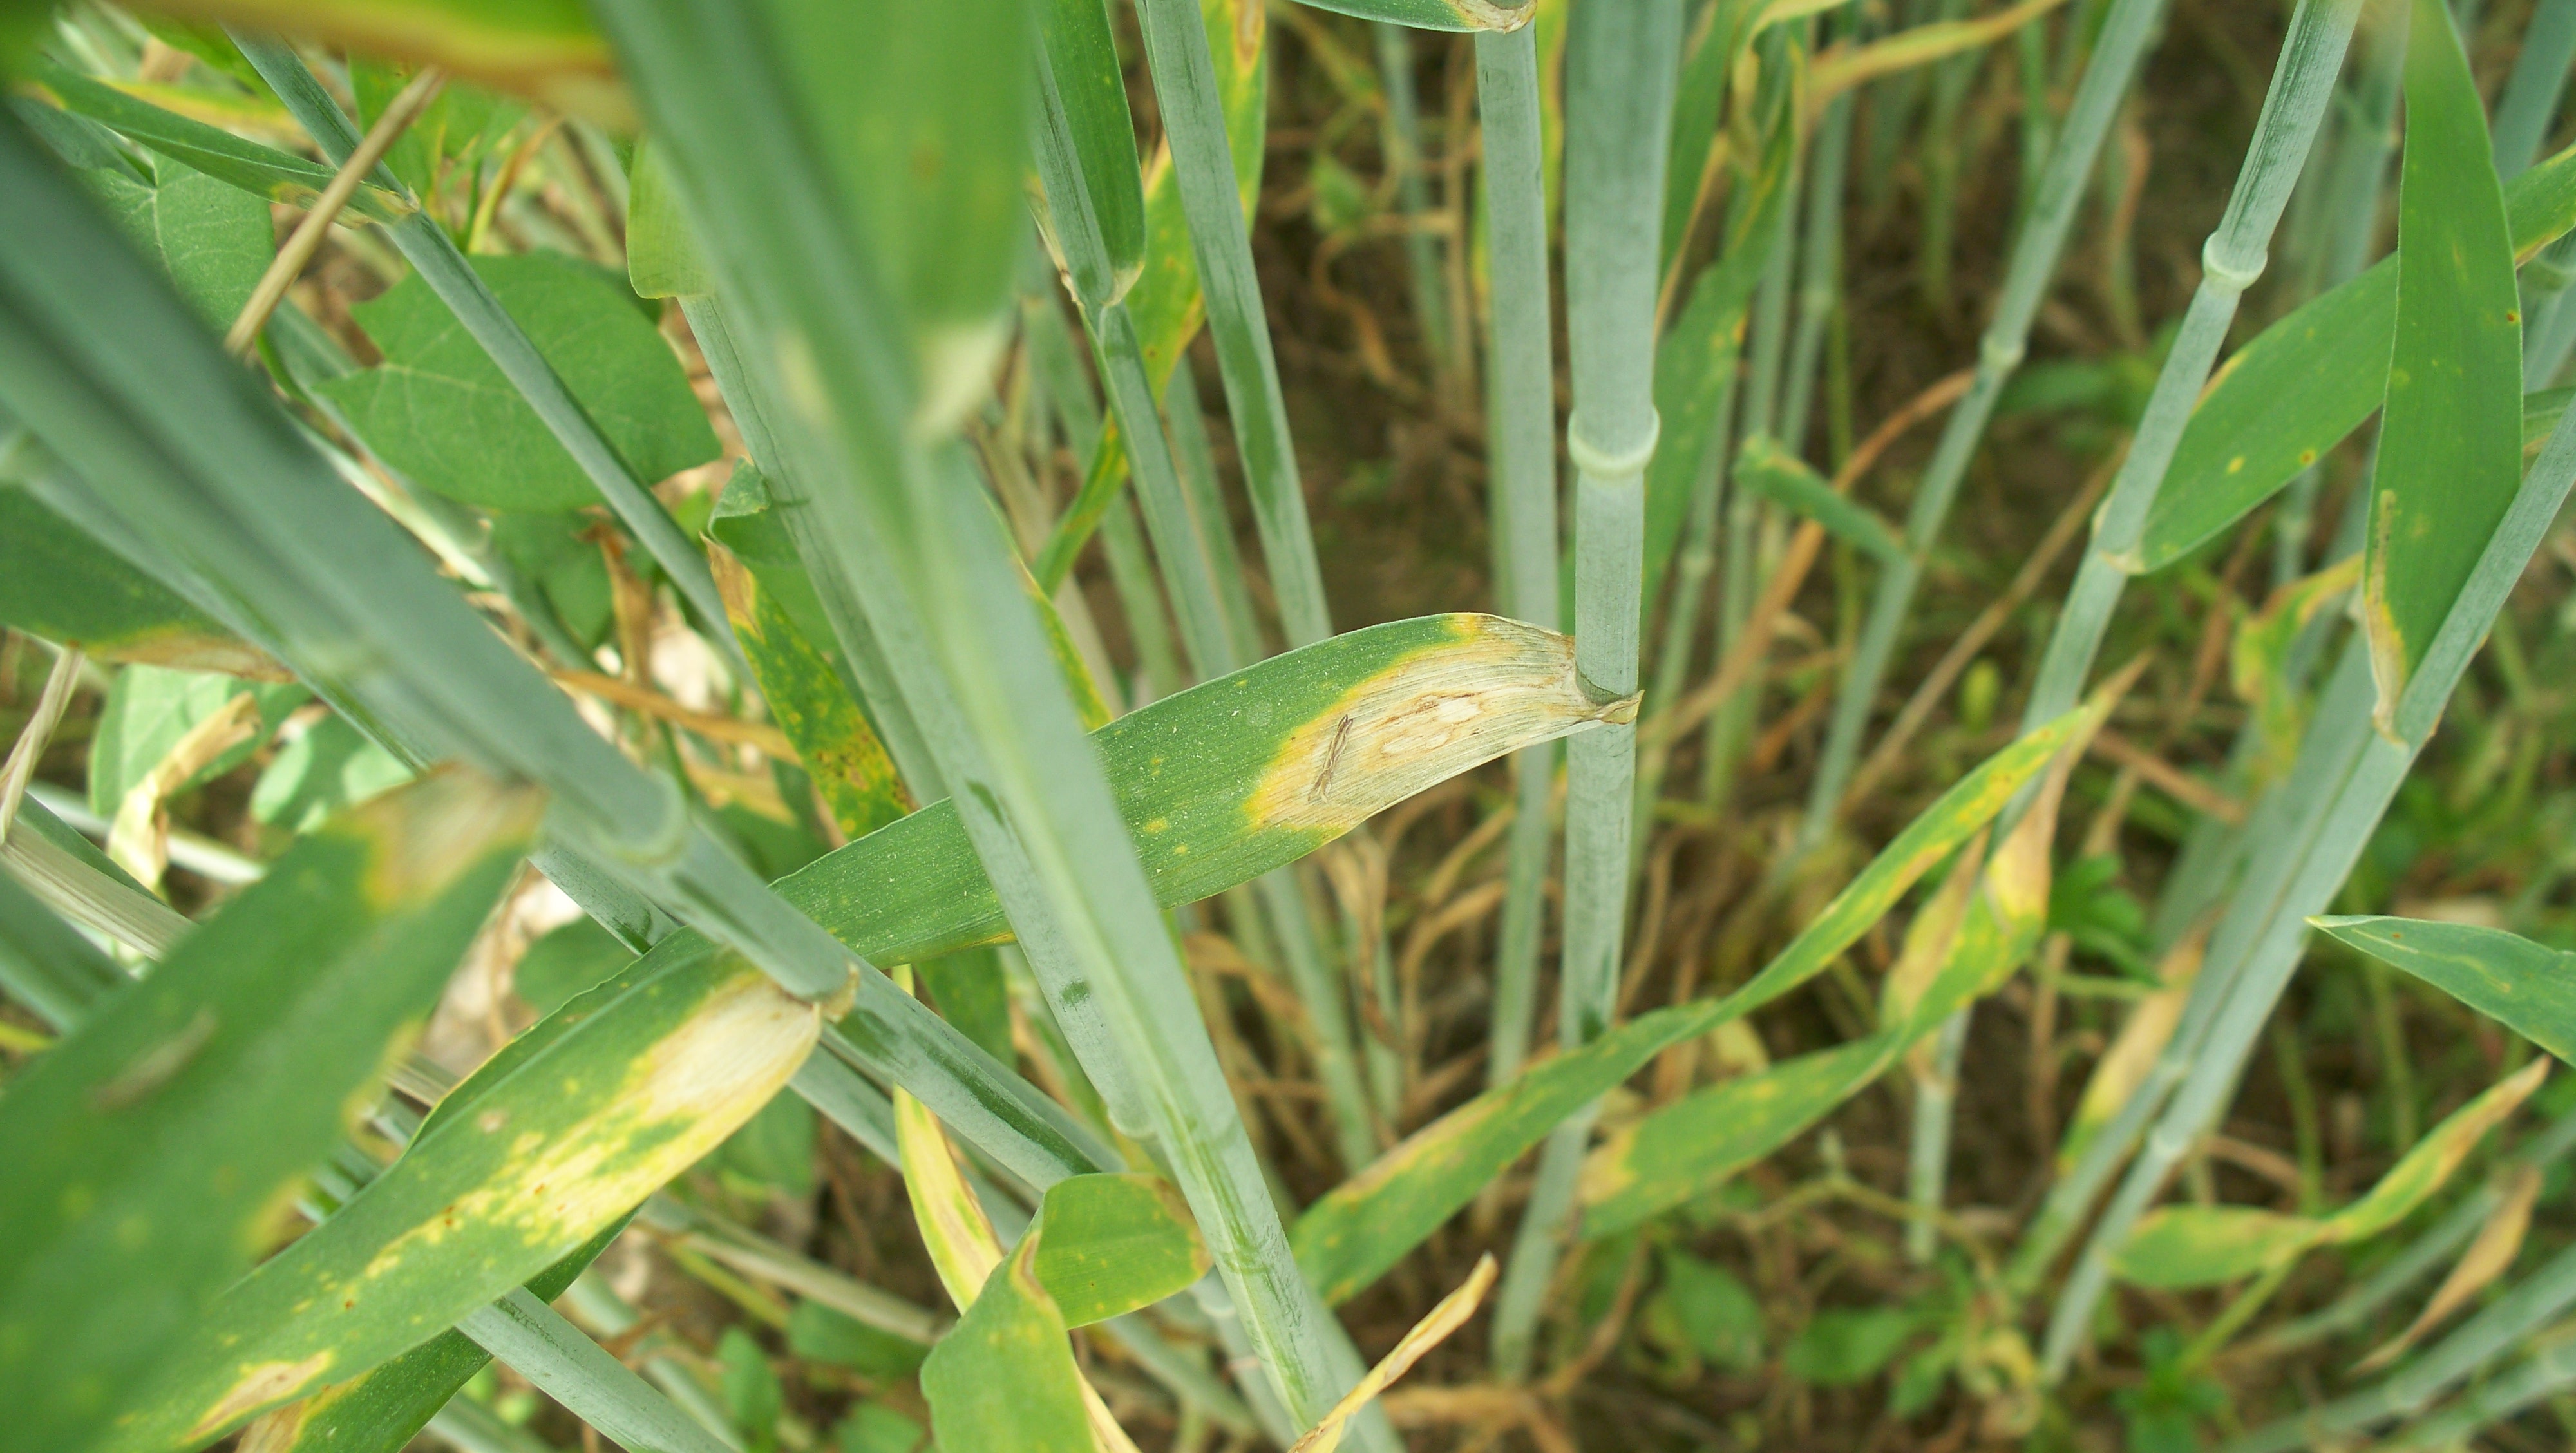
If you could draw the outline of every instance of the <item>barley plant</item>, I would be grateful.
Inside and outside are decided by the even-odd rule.
[[[2572,0],[147,0],[0,3],[0,1200],[0,1453],[1096,1450],[2567,1448],[2576,1438],[2576,1082],[2548,1078],[2576,1049],[2576,696],[2576,422],[2576,151],[2558,114],[2576,53]]]

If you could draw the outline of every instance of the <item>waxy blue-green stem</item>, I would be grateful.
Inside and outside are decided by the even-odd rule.
[[[1576,670],[1585,690],[1605,702],[1637,691],[1643,537],[1643,476],[1659,432],[1652,394],[1658,234],[1681,25],[1679,0],[1638,0],[1634,4],[1579,6],[1569,22],[1566,166],[1567,286],[1574,406],[1565,435],[1576,472]],[[1586,1045],[1608,1028],[1615,1006],[1630,862],[1635,758],[1634,725],[1616,725],[1586,733],[1569,743],[1564,952],[1560,972],[1559,1041],[1570,1048]],[[1506,1381],[1522,1377],[1593,1116],[1588,1109],[1571,1117],[1550,1137],[1497,1300],[1494,1340],[1495,1369]]]
[[[1553,628],[1561,619],[1558,591],[1553,370],[1540,108],[1534,28],[1480,34],[1475,38],[1483,148],[1487,244],[1492,300],[1488,372],[1489,493],[1498,608],[1507,615]],[[1516,813],[1507,845],[1506,892],[1498,944],[1487,1083],[1497,1086],[1517,1074],[1529,1050],[1544,902],[1543,888],[1552,842],[1549,812],[1557,750],[1553,743],[1514,754]]]

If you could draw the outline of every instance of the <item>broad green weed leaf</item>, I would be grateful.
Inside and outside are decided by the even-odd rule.
[[[598,502],[597,491],[475,340],[416,275],[352,311],[385,358],[384,364],[318,386],[342,409],[369,446],[411,481],[452,498],[503,510],[567,511]],[[675,355],[613,276],[557,253],[471,258],[474,267],[640,480],[649,483],[716,457],[720,447]]]
[[[129,791],[193,728],[222,708],[235,696],[249,694],[257,699],[261,724],[253,736],[227,751],[174,790],[181,791],[211,780],[243,762],[293,709],[310,698],[310,692],[299,683],[258,684],[223,675],[137,665],[122,670],[111,685],[97,725],[90,755],[88,793],[92,811],[112,821]]]
[[[750,964],[727,954],[714,971],[675,980],[645,961],[522,1035],[445,1099],[403,1156],[330,1219],[231,1287],[207,1315],[212,1335],[174,1358],[110,1448],[153,1449],[210,1438],[261,1411],[405,1352],[572,1252],[718,1144],[781,1089],[813,1044],[820,1025],[814,1006],[788,996]]]
[[[38,500],[33,494],[0,477],[0,540],[6,540],[6,568],[0,568],[0,622],[60,643],[81,645],[94,658],[115,662],[138,662],[282,682],[289,673],[270,657],[235,636]]]
[[[996,1265],[955,1328],[933,1348],[921,1371],[922,1389],[930,1405],[933,1432],[941,1449],[1010,1449],[1017,1453],[1092,1453],[1092,1440],[1081,1375],[1074,1361],[1063,1320],[1034,1272],[1043,1237],[1034,1229],[1011,1256]]]
[[[2247,1207],[2186,1205],[2162,1207],[2142,1217],[2130,1239],[2111,1260],[2112,1274],[2135,1285],[2174,1289],[2216,1285],[2266,1270],[2317,1245],[2324,1231],[2320,1220]]]
[[[592,535],[598,522],[585,515],[496,511],[491,514],[493,547],[528,584],[533,586],[576,642],[594,648],[604,640],[613,621],[613,590],[599,541]]]
[[[2149,572],[2171,564],[2239,519],[2359,427],[2385,400],[2390,343],[2396,330],[2400,260],[2392,257],[2288,314],[2228,359],[2197,406],[2152,508],[2133,569]],[[2576,224],[2576,148],[2518,175],[2504,190],[2514,259],[2525,261]]]
[[[2479,93],[2446,8],[2434,0],[2416,0],[2406,63],[2407,130],[2400,200],[2398,302],[2384,417],[2364,552],[2363,615],[2383,731],[2390,730],[2405,685],[2468,580],[2521,480],[2520,307],[2505,209],[2491,168],[2478,164],[2491,153]]]
[[[940,1014],[1003,1064],[1014,1064],[1018,1055],[1013,1041],[1007,983],[996,949],[981,945],[921,961],[914,966]]]
[[[717,1348],[720,1384],[726,1409],[743,1443],[752,1453],[764,1453],[777,1447],[777,1424],[784,1407],[784,1391],[761,1346],[739,1324],[726,1328]]]
[[[532,943],[513,969],[514,992],[547,1017],[573,998],[607,981],[636,957],[616,936],[592,918],[580,917],[557,927]]]
[[[285,741],[259,779],[249,803],[254,818],[301,834],[347,807],[366,801],[411,779],[411,769],[334,713]]]
[[[1870,1380],[1894,1358],[1919,1329],[1915,1314],[1902,1308],[1830,1308],[1819,1311],[1784,1348],[1782,1370],[1787,1375],[1820,1387],[1853,1386]]]
[[[149,187],[107,170],[81,174],[137,248],[171,281],[179,294],[213,331],[227,329],[251,295],[273,254],[273,229],[267,205],[259,199],[166,157],[156,163],[157,182]]]
[[[2028,733],[1964,778],[1913,822],[1745,987],[1726,997],[1652,1012],[1616,1028],[1580,1051],[1543,1058],[1517,1077],[1426,1126],[1312,1205],[1294,1226],[1291,1239],[1301,1267],[1329,1304],[1348,1299],[1392,1266],[1568,1115],[1622,1082],[1664,1049],[1741,1018],[1813,978],[1898,903],[1907,889],[1977,832],[2104,707],[2099,703]],[[1874,1063],[1883,1047],[1872,1040],[1851,1064]],[[1799,1073],[1832,1080],[1832,1074],[1810,1068]]]
[[[680,211],[669,174],[650,143],[638,143],[630,173],[626,237],[629,283],[638,296],[651,298],[712,294],[714,284]]]
[[[1758,1371],[1763,1361],[1764,1327],[1761,1306],[1751,1290],[1732,1271],[1668,1247],[1661,1259],[1664,1287],[1660,1294],[1694,1351],[1714,1367],[1738,1373]]]
[[[30,64],[29,77],[66,110],[106,126],[156,152],[260,198],[308,208],[332,180],[333,168],[235,136],[217,127],[173,113],[99,81],[39,58]],[[361,185],[345,209],[350,221],[388,222],[416,210],[411,202],[371,183]]]
[[[2576,953],[2551,949],[2509,932],[2475,926],[2387,917],[2322,917],[2310,922],[2340,941],[2421,979],[2500,1023],[2564,1061],[2576,1063]]]
[[[1156,1176],[1139,1174],[1106,1174],[1069,1177],[1046,1190],[1039,1223],[1044,1233],[1034,1264],[1036,1276],[1056,1303],[1067,1326],[1076,1328],[1140,1309],[1186,1289],[1211,1267],[1210,1256],[1176,1187]]]
[[[298,843],[273,871],[186,939],[148,980],[118,993],[79,1031],[13,1081],[0,1112],[0,1282],[0,1392],[15,1447],[84,1447],[118,1424],[113,1443],[154,1422],[143,1387],[210,1352],[218,1332],[232,1327],[217,1292],[242,1274],[274,1236],[288,1199],[341,1135],[345,1118],[433,1002],[505,882],[538,818],[541,799],[449,771],[342,819]],[[190,1440],[185,1422],[127,1445],[161,1448]]]

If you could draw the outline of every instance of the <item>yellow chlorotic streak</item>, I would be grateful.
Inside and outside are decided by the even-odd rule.
[[[354,810],[328,830],[371,838],[375,857],[364,884],[369,905],[382,912],[444,894],[458,875],[476,866],[488,843],[533,838],[546,806],[545,794],[531,787],[504,788],[471,769],[451,766],[438,769],[406,792],[386,794]]]
[[[1497,616],[1454,616],[1459,640],[1441,649],[1419,652],[1350,687],[1337,702],[1292,731],[1244,803],[1250,826],[1338,833],[1407,797],[1507,751],[1596,723],[1633,722],[1637,696],[1601,704],[1587,697],[1576,678],[1571,638]]]
[[[816,1042],[821,1020],[817,1006],[790,996],[748,963],[711,987],[687,1022],[650,1047],[616,1084],[595,1092],[576,1077],[557,1086],[563,1098],[588,1101],[587,1113],[539,1128],[514,1129],[515,1111],[490,1095],[472,1112],[471,1133],[510,1138],[508,1168],[385,1243],[355,1276],[327,1284],[298,1311],[290,1335],[306,1345],[332,1343],[334,1314],[367,1319],[374,1296],[409,1296],[420,1278],[448,1273],[437,1248],[461,1228],[510,1227],[529,1246],[570,1248],[637,1204],[714,1148],[781,1090]],[[191,1427],[191,1439],[211,1437],[243,1414],[308,1390],[328,1371],[333,1354],[322,1350],[300,1361],[266,1358],[243,1368]]]
[[[1492,1254],[1482,1255],[1466,1283],[1439,1303],[1308,1432],[1293,1445],[1288,1453],[1331,1453],[1339,1447],[1347,1421],[1468,1320],[1497,1276],[1498,1266]]]
[[[893,1095],[894,1115],[905,1186],[922,1238],[946,1291],[961,1312],[970,1307],[1003,1256],[998,1238],[983,1210],[959,1174],[949,1142],[934,1115],[915,1098],[898,1088]]]

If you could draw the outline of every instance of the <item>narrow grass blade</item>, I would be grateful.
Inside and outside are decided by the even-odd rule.
[[[245,1444],[267,1453],[400,1453],[492,1358],[482,1345],[462,1332],[449,1329],[410,1351],[354,1377],[334,1384],[256,1421],[244,1434]],[[621,1218],[526,1284],[523,1293],[546,1305],[563,1296],[575,1278],[627,1227]]]
[[[532,793],[501,791],[468,773],[448,773],[383,800],[303,840],[281,867],[187,939],[146,983],[124,991],[10,1086],[0,1129],[11,1171],[0,1207],[0,1387],[7,1388],[15,1446],[52,1449],[113,1440],[152,1415],[146,1387],[205,1351],[221,1288],[243,1272],[273,1231],[273,1218],[339,1136],[345,1107],[389,1061],[394,1043],[424,1016],[494,900],[535,826],[541,803]],[[185,1421],[152,1442],[183,1442]]]
[[[1537,1062],[1517,1079],[1488,1092],[1424,1128],[1310,1207],[1294,1230],[1299,1264],[1329,1301],[1343,1301],[1375,1280],[1560,1122],[1633,1074],[1663,1049],[1740,1018],[1816,976],[1893,907],[1910,887],[1985,825],[2083,727],[2085,716],[2072,715],[2014,743],[1971,773],[1913,822],[1748,984],[1725,998],[1656,1011],[1612,1030],[1589,1046]]]
[[[1495,3],[1491,0],[1307,0],[1316,8],[1406,27],[1438,31],[1510,31],[1528,24],[1537,9],[1537,0],[1519,0],[1515,3]]]
[[[1142,272],[1125,295],[1149,381],[1159,395],[1206,318],[1206,303],[1175,166],[1167,149],[1144,168],[1146,241]],[[1238,198],[1247,217],[1257,198],[1265,151],[1267,88],[1266,12],[1259,0],[1206,0],[1204,22]],[[1031,568],[1041,585],[1051,591],[1060,584],[1116,496],[1128,468],[1128,444],[1114,420],[1093,439],[1083,481]]]
[[[736,958],[730,971],[678,983],[634,970],[569,1004],[453,1090],[404,1156],[335,1215],[227,1291],[207,1316],[220,1335],[186,1349],[153,1382],[111,1447],[143,1449],[209,1437],[268,1407],[406,1351],[574,1250],[718,1144],[782,1087],[816,1041],[818,1013]],[[629,1012],[594,1016],[590,1010],[614,1002]]]
[[[2384,732],[2393,729],[2398,701],[2472,573],[2521,481],[2520,316],[2508,222],[2492,169],[2478,163],[2490,150],[2479,92],[2445,7],[2417,0],[2406,65],[2407,128],[2399,211],[2398,300],[2362,584],[2363,621],[2380,702],[2375,715]]]
[[[1071,179],[1082,200],[1075,218],[1056,214],[1056,226],[1079,225],[1088,236],[1071,246],[1061,239],[1057,246],[1074,271],[1076,292],[1092,307],[1118,302],[1142,274],[1147,246],[1146,206],[1124,80],[1106,6],[1099,0],[1045,0],[1040,11],[1044,120],[1038,133],[1042,170]]]
[[[2315,926],[2340,941],[2429,983],[2565,1061],[2576,1063],[2576,954],[2551,949],[2506,931],[2468,925],[2381,917],[2324,917],[2313,920]]]
[[[727,1444],[651,1387],[643,1378],[524,1288],[460,1318],[459,1330],[545,1392],[581,1420],[624,1447],[663,1453],[732,1453]]]
[[[1880,561],[1894,560],[1904,554],[1904,545],[1894,528],[1877,513],[1839,493],[1810,466],[1784,452],[1777,443],[1762,435],[1749,438],[1740,452],[1734,475],[1744,486],[1794,514],[1817,521],[1830,534]]]
[[[1292,646],[1309,644],[1331,634],[1320,574],[1242,209],[1238,166],[1229,153],[1229,132],[1234,129],[1199,0],[1144,0],[1139,10],[1214,341],[1246,478],[1286,637]],[[1231,48],[1238,66],[1260,66],[1257,31],[1251,56],[1243,55],[1244,31],[1238,28]]]

